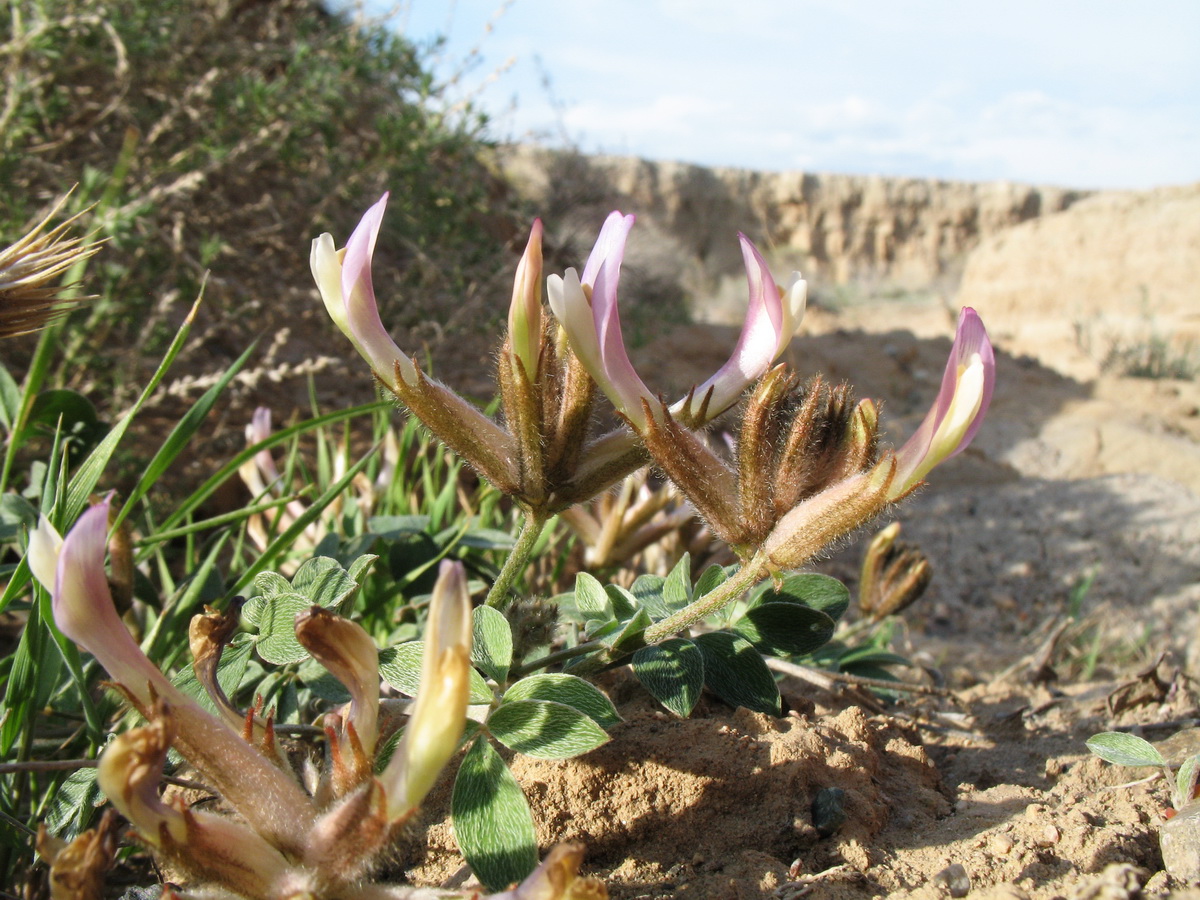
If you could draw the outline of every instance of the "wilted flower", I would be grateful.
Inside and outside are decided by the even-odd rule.
[[[109,809],[97,827],[86,831],[67,841],[50,835],[43,824],[39,826],[36,842],[37,854],[49,864],[49,888],[51,900],[103,900],[105,893],[105,874],[115,860],[120,817]]]
[[[52,591],[54,621],[65,635],[93,654],[141,714],[149,719],[157,700],[168,702],[179,727],[175,745],[257,831],[283,849],[299,847],[313,819],[313,811],[296,782],[228,726],[177,689],[145,655],[116,613],[103,568],[108,526],[108,502],[87,509],[54,554],[58,535],[44,517],[30,546],[31,572]],[[53,582],[45,578],[53,570]]]
[[[896,541],[902,527],[899,522],[894,522],[874,535],[864,552],[859,583],[859,608],[864,617],[877,621],[899,612],[919,599],[929,584],[932,574],[928,558],[917,547]]]

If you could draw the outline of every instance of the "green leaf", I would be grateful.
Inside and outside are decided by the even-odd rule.
[[[703,654],[706,686],[727,703],[776,716],[781,715],[781,701],[776,682],[761,656],[747,640],[729,632],[720,631],[699,635],[693,639]]]
[[[473,638],[471,656],[472,663],[498,684],[503,684],[507,678],[513,655],[513,643],[511,626],[503,614],[491,607],[481,606],[473,610]]]
[[[1183,762],[1176,775],[1176,799],[1180,807],[1191,800],[1195,792],[1198,772],[1198,766],[1200,766],[1200,756],[1193,755]]]
[[[344,704],[350,702],[352,697],[348,689],[337,678],[314,659],[310,658],[301,664],[296,673],[306,689],[314,696],[331,704]]]
[[[277,572],[261,572],[254,577],[253,583],[257,596],[250,599],[243,608],[243,618],[249,624],[258,627],[261,641],[267,642],[269,652],[289,662],[299,661],[309,655],[294,638],[294,623],[296,614],[314,605],[337,610],[358,590],[358,580],[335,560],[328,557],[316,557],[303,563],[290,582]],[[366,555],[355,561],[352,571],[361,575],[377,557]],[[263,656],[268,662],[285,663]]]
[[[1091,752],[1106,761],[1118,765],[1134,767],[1156,766],[1165,767],[1166,763],[1160,752],[1151,744],[1142,738],[1131,734],[1120,732],[1103,732],[1095,735],[1085,743]]]
[[[513,536],[507,532],[497,529],[477,527],[469,530],[460,538],[459,543],[464,546],[482,550],[511,550],[515,544]]]
[[[379,667],[380,675],[387,684],[406,696],[415,697],[420,683],[423,648],[423,640],[413,640],[381,650],[379,657]]]
[[[291,591],[269,595],[257,609],[256,615],[259,632],[257,647],[258,654],[266,662],[281,665],[298,662],[309,657],[308,651],[295,639],[295,620],[297,615],[311,608],[314,604],[302,594]]]
[[[640,607],[635,597],[627,590],[617,585],[609,584],[603,588],[610,601],[614,615],[620,620],[624,620],[632,616]]]
[[[70,774],[54,791],[49,804],[44,813],[47,830],[58,838],[71,839],[88,827],[97,807],[105,801],[96,782],[98,770],[93,767],[79,769]]]
[[[368,574],[375,561],[379,559],[378,555],[372,554],[363,554],[354,559],[347,571],[349,576],[354,583],[360,586],[365,578]],[[337,537],[332,534],[328,537]]]
[[[480,738],[466,753],[456,778],[452,795],[451,810],[454,833],[460,849],[475,875],[488,892],[498,892],[523,879],[531,873],[538,863],[536,836],[532,813],[519,785],[497,752],[486,739]]]
[[[912,665],[912,661],[896,653],[867,646],[850,649],[839,656],[835,659],[839,669],[846,671],[859,665],[908,667]]]
[[[641,574],[635,581],[629,591],[635,599],[637,606],[644,608],[656,619],[662,619],[670,615],[671,610],[663,599],[663,594],[665,579],[661,576],[649,574]]]
[[[693,596],[698,598],[706,595],[714,590],[727,580],[728,574],[725,568],[714,563],[704,571],[694,586]]]
[[[670,711],[683,718],[689,716],[699,699],[704,685],[704,665],[703,656],[699,648],[689,640],[677,637],[639,649],[633,656],[632,667],[635,675],[652,696]]]
[[[292,591],[291,582],[283,576],[275,572],[268,571],[258,574],[253,581],[255,592],[260,595],[268,597],[275,594],[287,593]]]
[[[52,433],[59,428],[64,436],[70,438],[89,451],[107,433],[107,426],[99,420],[95,407],[84,395],[69,389],[49,389],[38,394],[32,405],[23,432],[15,438],[22,443],[28,440],[38,431]]]
[[[662,591],[662,599],[664,604],[672,614],[684,608],[692,601],[691,568],[690,554],[685,552],[679,561],[665,579]]]
[[[614,617],[612,603],[605,589],[595,577],[585,572],[577,574],[575,589],[575,605],[581,616],[586,621],[594,619],[606,620]]]
[[[373,516],[368,521],[368,527],[372,533],[385,538],[391,538],[424,533],[431,523],[428,515],[391,515],[389,516]]]
[[[606,729],[622,721],[611,701],[596,687],[588,681],[573,675],[558,673],[544,673],[527,677],[515,683],[505,692],[502,703],[520,700],[544,700],[557,702],[573,708],[586,715],[602,728]]]
[[[606,645],[615,650],[633,651],[644,645],[644,632],[652,623],[649,613],[644,609],[638,609],[634,615],[621,627],[620,631],[606,636],[603,640]]]
[[[760,651],[773,655],[802,655],[814,652],[830,640],[836,627],[834,620],[823,612],[793,603],[781,602],[770,602],[755,606],[747,611],[734,630],[753,644]]]
[[[496,739],[511,749],[539,759],[564,759],[584,754],[609,741],[609,736],[593,719],[576,709],[561,703],[543,700],[516,700],[503,702],[487,719],[486,728]]]
[[[38,520],[38,511],[29,501],[15,493],[6,493],[0,496],[0,543],[15,542],[22,532],[26,529],[32,530],[36,527]]]
[[[329,557],[317,557],[305,561],[292,578],[292,589],[308,598],[311,605],[317,605],[331,609],[340,606],[358,587],[357,583],[340,565],[337,561]]]
[[[396,690],[410,697],[418,697],[421,673],[424,642],[416,639],[381,651],[379,657],[380,674],[384,681]],[[481,675],[472,667],[469,671],[470,694],[468,702],[473,705],[488,704],[494,700],[493,694]]]
[[[824,613],[836,623],[846,611],[850,600],[849,590],[843,583],[834,578],[819,574],[805,573],[786,576],[780,590],[775,590],[771,581],[766,581],[751,594],[750,607],[772,602],[781,602],[799,604]]]
[[[22,391],[7,369],[0,363],[0,423],[6,432],[11,434],[18,419],[22,404]]]

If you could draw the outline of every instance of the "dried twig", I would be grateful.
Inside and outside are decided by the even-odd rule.
[[[852,675],[848,673],[831,672],[770,657],[765,659],[768,667],[783,674],[791,676],[827,690],[833,690],[838,683],[856,686],[942,697],[953,697],[953,692],[947,688]]]

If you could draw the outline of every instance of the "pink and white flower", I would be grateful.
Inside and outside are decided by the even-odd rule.
[[[956,335],[944,373],[939,394],[919,428],[895,455],[897,467],[890,492],[890,499],[897,499],[918,485],[934,466],[966,449],[981,425],[991,400],[995,382],[995,356],[984,325],[974,309],[965,306],[960,315]]]
[[[393,387],[397,375],[410,385],[417,381],[415,365],[397,346],[384,327],[379,314],[373,287],[371,268],[373,254],[389,195],[385,193],[365,214],[343,250],[336,250],[331,234],[325,233],[313,240],[310,256],[311,270],[329,315],[385,384]]]
[[[601,389],[640,432],[647,426],[643,403],[656,410],[657,399],[634,370],[623,341],[617,303],[617,289],[626,240],[635,218],[615,211],[607,219],[581,276],[569,267],[563,276],[551,275],[547,286],[552,310],[564,329],[573,350]],[[747,272],[750,300],[741,335],[728,361],[688,396],[672,405],[669,411],[692,427],[703,425],[736,403],[748,386],[767,372],[789,342],[804,314],[807,285],[796,272],[781,292],[760,253],[744,235],[739,235]]]

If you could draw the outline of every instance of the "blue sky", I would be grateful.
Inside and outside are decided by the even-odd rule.
[[[583,150],[746,168],[1014,181],[1080,187],[1138,188],[1200,181],[1200,0],[998,0],[994,2],[905,0],[511,0],[406,0],[390,21],[418,44],[444,34],[448,42],[435,64],[440,75],[455,78],[454,98],[470,97],[490,114],[492,137],[574,145]],[[369,12],[388,10],[387,0],[368,0]]]

